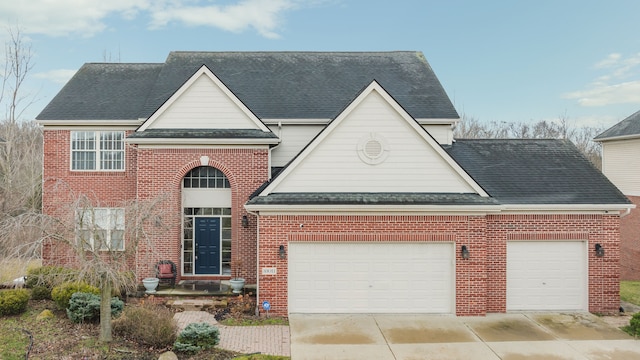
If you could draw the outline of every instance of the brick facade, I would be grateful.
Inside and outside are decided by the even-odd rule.
[[[621,249],[621,256],[620,260],[621,272],[621,280],[640,280],[640,196],[628,196],[629,200],[635,204],[636,208],[631,210],[630,214],[621,219],[621,241],[620,245]]]
[[[247,213],[243,206],[252,192],[269,178],[268,150],[247,148],[187,149],[150,149],[127,145],[125,171],[102,172],[70,171],[70,130],[44,130],[44,176],[43,207],[45,213],[61,217],[74,215],[62,213],[60,206],[65,200],[61,196],[69,197],[75,194],[85,194],[94,200],[96,206],[117,207],[125,201],[137,199],[143,200],[161,196],[168,196],[168,201],[163,202],[167,208],[165,219],[170,229],[153,239],[153,250],[140,245],[137,258],[129,266],[136,269],[139,279],[152,274],[154,264],[159,260],[172,260],[180,269],[181,259],[181,222],[182,206],[181,201],[182,178],[192,169],[202,165],[201,156],[209,157],[208,165],[220,169],[230,181],[232,195],[232,259],[242,259],[241,273],[249,283],[255,283],[256,253],[256,217]],[[59,243],[46,243],[43,252],[43,264],[73,265],[75,261],[69,254],[69,249]],[[240,225],[243,214],[249,216],[249,226],[245,228]],[[224,276],[208,278],[229,278]]]
[[[506,246],[508,241],[527,240],[551,241],[566,240],[587,241],[589,269],[588,279],[589,311],[599,313],[617,313],[619,305],[619,293],[618,289],[619,269],[618,226],[620,218],[616,215],[499,215],[477,216],[436,216],[334,215],[330,216],[292,215],[262,215],[260,219],[259,267],[277,267],[277,276],[259,274],[259,297],[270,300],[272,313],[287,315],[287,283],[288,259],[279,259],[278,250],[280,244],[288,246],[289,242],[316,242],[320,241],[347,242],[454,242],[456,250],[456,289],[455,308],[456,315],[482,315],[493,312],[506,312]],[[605,258],[597,258],[593,250],[596,243],[600,243],[606,250]],[[463,260],[460,255],[461,245],[466,245],[472,253],[469,259]]]
[[[259,297],[270,299],[273,314],[287,315],[287,283],[288,259],[279,259],[278,250],[280,245],[287,247],[290,242],[344,241],[355,242],[453,242],[456,248],[455,311],[457,315],[484,315],[489,312],[506,312],[506,245],[508,241],[529,240],[551,241],[564,240],[586,241],[588,245],[588,277],[589,311],[599,313],[616,313],[619,305],[620,219],[618,215],[462,215],[262,215],[259,219],[245,211],[243,206],[253,192],[269,178],[269,154],[267,148],[142,148],[126,145],[126,170],[118,172],[84,172],[70,171],[70,132],[66,130],[44,130],[44,192],[43,201],[45,213],[61,215],[59,193],[51,187],[65,185],[70,193],[88,193],[102,206],[117,206],[122,200],[149,199],[162,195],[170,197],[165,204],[172,228],[153,239],[153,249],[140,248],[136,259],[131,260],[130,266],[136,269],[139,279],[150,275],[156,260],[169,259],[181,266],[182,179],[191,169],[203,165],[203,157],[208,157],[208,164],[222,171],[229,178],[232,194],[232,258],[243,260],[242,272],[248,283],[259,283]],[[67,248],[46,244],[43,253],[44,264],[73,265]],[[277,276],[258,274],[258,256],[260,266],[277,268]],[[597,258],[593,250],[597,242],[606,249],[606,257]],[[621,220],[626,224],[640,222],[640,216],[635,212]],[[461,245],[466,245],[473,255],[464,261],[460,256]],[[242,215],[249,216],[249,227],[241,227]],[[624,257],[631,255],[623,248]],[[637,205],[640,198],[631,198]],[[258,243],[258,220],[260,239]]]

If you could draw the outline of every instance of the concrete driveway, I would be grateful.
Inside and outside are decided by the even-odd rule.
[[[463,317],[428,315],[324,315],[293,314],[289,316],[291,336],[291,355],[293,360],[314,359],[467,359],[488,360],[503,359],[507,360],[532,359],[604,359],[615,360],[640,359],[640,343],[617,328],[612,327],[596,316],[588,313],[554,314],[533,313],[529,314],[491,314],[485,317]]]

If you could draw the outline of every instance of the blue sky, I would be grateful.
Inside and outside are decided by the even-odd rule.
[[[171,50],[242,51],[373,51],[414,50],[423,52],[452,100],[459,113],[483,121],[527,122],[565,117],[576,126],[610,126],[640,109],[640,32],[637,25],[640,1],[548,0],[529,1],[325,0],[228,0],[224,1],[204,0],[0,0],[0,24],[3,28],[19,26],[32,48],[34,65],[28,85],[29,94],[36,94],[38,100],[23,113],[25,118],[35,117],[75,71],[85,62],[163,62]]]

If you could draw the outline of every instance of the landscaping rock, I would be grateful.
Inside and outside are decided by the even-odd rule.
[[[36,320],[40,321],[41,320],[52,318],[54,317],[54,315],[51,310],[45,309],[36,317]]]
[[[172,351],[168,351],[168,352],[163,353],[159,356],[158,360],[178,360],[178,359],[177,355],[173,352]]]

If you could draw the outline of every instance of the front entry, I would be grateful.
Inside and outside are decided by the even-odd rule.
[[[220,227],[221,219],[218,217],[195,217],[195,250],[196,255],[195,260],[195,274],[219,274],[221,262],[221,244]]]

